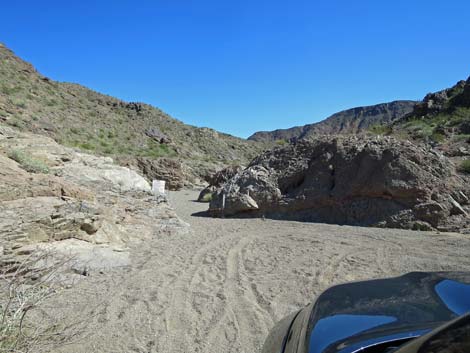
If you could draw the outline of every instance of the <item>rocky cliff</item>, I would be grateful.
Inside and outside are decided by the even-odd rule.
[[[247,138],[250,140],[262,142],[270,141],[271,142],[281,140],[288,141],[292,140],[305,139],[318,135],[333,134],[355,134],[367,131],[372,125],[388,123],[400,118],[411,112],[416,102],[410,101],[396,101],[389,103],[385,103],[372,106],[354,108],[336,113],[322,121],[317,123],[286,129],[281,129],[272,131],[258,132]]]
[[[285,219],[344,224],[420,229],[467,230],[470,226],[468,197],[470,190],[464,179],[456,173],[456,168],[451,161],[430,147],[388,137],[369,138],[365,137],[326,136],[317,138],[315,142],[301,141],[261,154],[245,169],[232,178],[214,195],[210,204],[210,213],[231,216],[261,216]]]

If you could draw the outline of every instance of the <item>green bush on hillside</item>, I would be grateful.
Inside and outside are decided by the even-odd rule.
[[[369,127],[369,131],[374,134],[381,135],[388,135],[392,133],[392,128],[388,125],[376,124]]]
[[[462,161],[459,167],[459,171],[464,172],[462,173],[470,174],[470,159],[465,159],[467,160]]]
[[[8,155],[8,157],[16,161],[25,170],[32,173],[41,173],[48,174],[49,170],[48,166],[42,161],[35,158],[21,150],[12,150]]]
[[[283,139],[279,139],[278,141],[277,139],[275,143],[279,146],[282,146],[287,144],[288,143],[287,141]]]

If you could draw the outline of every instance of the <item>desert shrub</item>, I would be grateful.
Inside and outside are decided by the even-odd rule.
[[[4,85],[3,85],[0,90],[3,94],[8,95],[12,95],[17,93],[21,91],[21,87],[15,86],[17,87],[12,87]]]
[[[95,150],[95,146],[92,144],[88,142],[84,142],[86,143],[82,143],[78,144],[78,146],[79,148],[84,149],[90,151]]]
[[[25,127],[24,122],[17,116],[15,116],[8,120],[7,119],[7,124],[11,126],[15,127],[19,129],[23,129]]]
[[[76,127],[73,127],[69,129],[71,134],[72,134],[76,135],[81,133],[81,129],[80,129]]]
[[[58,104],[56,100],[54,99],[49,99],[46,103],[47,106],[56,106]]]
[[[21,150],[12,150],[8,155],[8,157],[16,161],[25,170],[32,173],[41,173],[48,174],[49,170],[48,166],[42,161],[35,158]]]
[[[430,136],[432,140],[439,143],[444,141],[445,139],[445,135],[439,132],[435,131]]]
[[[287,141],[283,139],[279,139],[278,141],[277,139],[275,143],[280,146],[282,146],[288,143],[287,142]]]
[[[23,100],[14,100],[13,104],[18,108],[24,109],[25,107],[26,109],[26,102]]]
[[[153,141],[149,141],[146,147],[147,148],[144,148],[138,152],[137,151],[137,155],[141,156],[154,158],[163,157],[171,157],[176,155],[176,153],[174,149],[169,146],[165,144],[159,144]]]
[[[37,309],[40,304],[55,294],[61,285],[57,275],[65,262],[61,261],[53,262],[49,261],[50,254],[45,253],[38,255],[30,255],[25,257],[20,261],[8,263],[0,263],[0,352],[11,353],[27,353],[48,351],[52,348],[63,344],[70,333],[58,324],[50,326],[39,325],[29,318],[33,311]]]
[[[453,137],[454,141],[470,141],[470,134],[461,134],[457,135]]]
[[[462,172],[468,174],[470,174],[470,159],[465,159],[467,160],[462,161],[458,169]]]
[[[392,129],[389,125],[377,124],[376,124],[369,127],[369,131],[374,134],[381,135],[387,135],[392,133]]]
[[[201,201],[204,202],[210,202],[212,200],[213,196],[213,194],[212,193],[208,193],[204,195]]]

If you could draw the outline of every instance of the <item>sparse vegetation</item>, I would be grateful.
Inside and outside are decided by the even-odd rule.
[[[276,145],[281,146],[282,146],[288,143],[285,139],[280,139],[275,141]]]
[[[465,159],[467,160],[462,161],[458,169],[463,173],[470,174],[470,159]]]
[[[79,335],[82,329],[80,322],[71,323],[66,321],[49,325],[45,325],[34,320],[29,320],[29,316],[46,300],[54,295],[63,286],[58,276],[61,269],[70,259],[62,261],[52,261],[48,252],[43,252],[42,254],[28,255],[20,262],[15,262],[7,264],[0,264],[0,351],[7,353],[37,353],[49,351],[62,345]]]
[[[8,157],[14,160],[19,163],[22,168],[29,172],[34,173],[41,173],[48,174],[49,170],[48,166],[42,161],[33,157],[27,153],[21,150],[16,149],[11,151],[8,155]]]
[[[82,149],[88,152],[115,157],[146,157],[150,158],[169,157],[178,157],[188,164],[194,166],[200,162],[202,154],[208,157],[204,164],[212,166],[239,159],[245,164],[263,150],[265,146],[207,129],[200,129],[187,125],[165,114],[159,109],[143,103],[129,103],[88,89],[80,85],[55,82],[38,74],[30,65],[22,61],[6,48],[0,48],[0,106],[2,118],[6,123],[25,131],[43,132],[57,141],[65,145]],[[165,136],[165,141],[154,140],[146,134],[149,129],[160,130]]]
[[[7,123],[11,126],[15,127],[21,130],[24,129],[24,123],[21,119],[16,116],[12,116],[14,117],[10,117],[7,121]]]
[[[470,120],[470,108],[462,107],[456,107],[456,108],[448,111],[442,112],[438,114],[424,117],[417,117],[409,120],[405,123],[400,125],[400,128],[402,128],[409,132],[413,137],[422,138],[429,138],[437,142],[442,142],[445,138],[441,131],[448,129],[448,130],[452,130],[452,128],[457,127],[462,123]]]
[[[389,125],[381,124],[375,124],[370,127],[369,130],[372,134],[381,135],[387,135],[391,134],[392,130],[392,129]]]
[[[213,194],[212,193],[208,193],[203,196],[201,201],[204,202],[210,202],[212,200],[213,196]]]

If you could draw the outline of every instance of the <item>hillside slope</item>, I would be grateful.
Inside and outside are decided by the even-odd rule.
[[[258,132],[247,138],[250,140],[264,142],[282,140],[288,141],[294,139],[301,139],[308,138],[315,135],[336,134],[354,134],[363,131],[376,124],[387,123],[399,118],[411,112],[416,102],[410,101],[393,101],[395,102],[386,103],[370,106],[354,108],[336,113],[322,121],[317,123],[285,129]]]
[[[33,66],[17,57],[11,50],[0,44],[0,120],[19,129],[47,135],[64,145],[75,147],[98,154],[115,157],[119,160],[124,159],[127,165],[143,164],[161,157],[177,159],[183,162],[183,168],[188,177],[204,175],[207,170],[233,163],[246,163],[263,149],[260,144],[238,138],[207,128],[199,128],[185,124],[171,117],[155,107],[141,103],[129,103],[91,90],[77,84],[56,82],[38,73]],[[132,163],[134,158],[140,158],[142,163]]]
[[[412,112],[395,121],[389,125],[390,129],[397,133],[407,134],[409,137],[427,142],[442,143],[448,140],[464,140],[470,136],[470,78],[466,81],[462,80],[452,87],[438,92],[427,94],[422,101],[416,104]]]
[[[470,78],[465,81],[460,81],[452,87],[435,93],[428,93],[421,102],[417,103],[411,113],[388,124],[374,127],[371,131],[379,134],[392,135],[399,138],[429,144],[453,160],[459,167],[459,171],[470,181]]]

